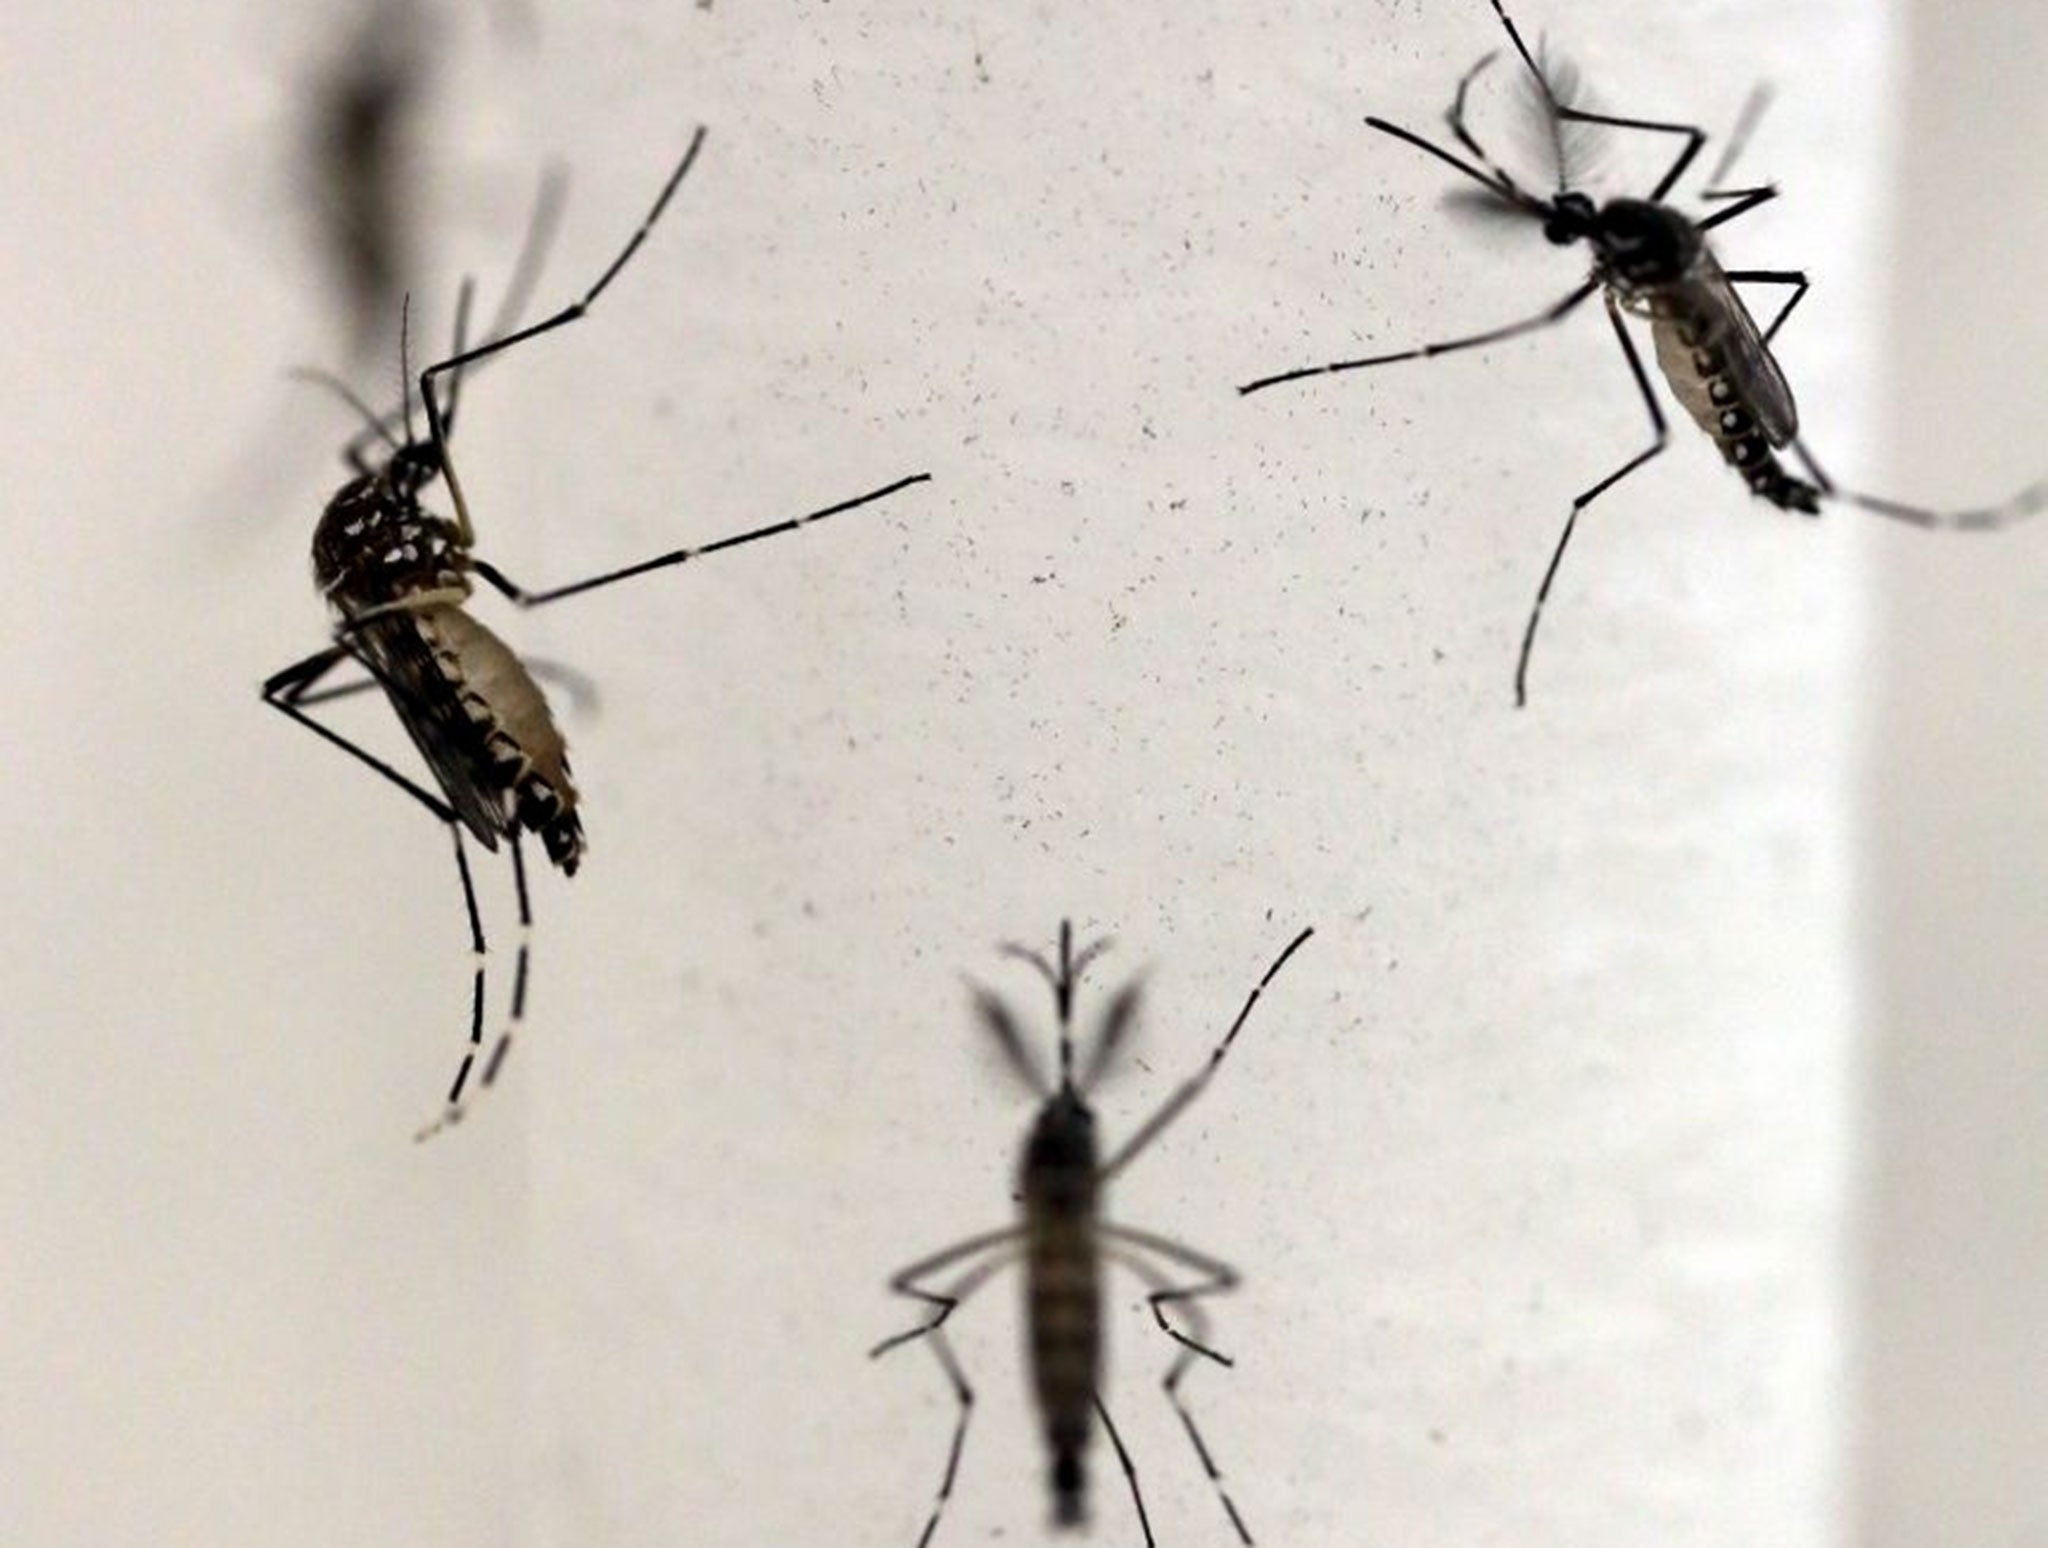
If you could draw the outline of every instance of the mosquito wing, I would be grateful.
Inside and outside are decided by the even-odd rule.
[[[1680,282],[1680,307],[1701,329],[1701,346],[1719,351],[1740,399],[1773,447],[1783,448],[1797,435],[1798,419],[1792,392],[1739,293],[1710,252],[1703,247],[1684,281]]]
[[[347,640],[383,686],[393,709],[433,773],[445,797],[472,834],[488,849],[496,850],[498,837],[509,830],[505,798],[489,778],[490,763],[481,728],[471,717],[426,638],[417,614],[401,611],[370,620],[348,634]]]

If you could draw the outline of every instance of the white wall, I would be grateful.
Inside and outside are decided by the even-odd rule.
[[[1861,869],[1873,1015],[1861,1130],[1862,1177],[1858,1540],[1874,1545],[1962,1542],[2037,1545],[2048,1541],[2048,1498],[2038,1460],[2048,1439],[2048,1244],[2041,1204],[2048,1138],[2042,1119],[2048,1060],[2039,1031],[2048,978],[2040,947],[2048,821],[2040,796],[2048,755],[2040,708],[2048,688],[2037,531],[2006,540],[1922,544],[1880,533],[1872,542],[1882,601],[1872,676],[1873,728]],[[2048,18],[2033,6],[1912,6],[1899,98],[1901,170],[1885,429],[1901,486],[1985,499],[2042,471],[2040,361],[2048,320],[2025,296],[2048,268],[2048,215],[2038,194],[2038,152],[2048,124],[2037,86],[2048,63]]]

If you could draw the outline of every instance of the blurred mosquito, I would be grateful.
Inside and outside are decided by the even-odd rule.
[[[368,0],[347,37],[310,89],[301,145],[304,183],[317,225],[320,252],[346,305],[352,346],[359,352],[396,314],[416,255],[418,194],[414,169],[418,112],[438,50],[427,16],[413,0]]]
[[[1540,616],[1581,510],[1665,449],[1668,427],[1621,313],[1647,319],[1659,368],[1677,400],[1759,497],[1785,510],[1815,515],[1826,498],[1920,527],[1989,531],[2040,511],[2048,486],[2034,485],[2001,506],[1951,512],[1930,510],[1849,490],[1829,479],[1799,437],[1795,400],[1768,346],[1810,286],[1803,270],[1722,269],[1704,236],[1778,196],[1775,186],[1701,189],[1700,198],[1721,204],[1698,221],[1663,202],[1698,155],[1708,136],[1695,126],[1604,115],[1573,105],[1577,85],[1568,71],[1538,63],[1499,0],[1489,0],[1533,84],[1532,98],[1543,140],[1557,168],[1557,193],[1547,198],[1523,188],[1482,149],[1465,124],[1465,99],[1474,80],[1498,55],[1489,52],[1460,78],[1447,118],[1451,133],[1470,161],[1398,126],[1370,116],[1366,124],[1441,160],[1479,185],[1468,206],[1493,215],[1536,222],[1553,245],[1588,242],[1593,258],[1590,276],[1560,300],[1529,318],[1471,335],[1404,350],[1288,371],[1245,384],[1242,395],[1306,378],[1431,357],[1499,342],[1552,326],[1599,293],[1653,426],[1653,443],[1576,497],[1529,613],[1515,675],[1516,704],[1525,705],[1527,671]],[[1576,126],[1600,126],[1681,137],[1679,152],[1645,198],[1615,198],[1601,205],[1572,185]],[[1735,287],[1737,282],[1786,288],[1790,292],[1768,326],[1760,331]],[[1738,153],[1754,116],[1748,112],[1708,184],[1717,186]],[[1787,472],[1774,453],[1789,447],[1811,482]]]
[[[554,866],[573,876],[586,847],[564,743],[532,670],[466,608],[477,577],[523,609],[539,606],[804,527],[928,480],[922,473],[817,510],[545,590],[525,589],[473,552],[473,528],[449,446],[463,374],[480,363],[582,318],[639,250],[693,163],[706,136],[700,127],[639,228],[581,299],[537,324],[512,329],[553,219],[554,194],[545,193],[493,338],[470,349],[462,344],[471,292],[466,283],[458,300],[455,350],[423,371],[417,381],[428,424],[424,439],[411,428],[409,393],[398,415],[377,416],[341,382],[309,372],[348,400],[367,422],[343,454],[356,473],[329,501],[312,540],[314,577],[337,617],[331,645],[275,673],[261,687],[266,702],[410,795],[450,829],[475,959],[468,1039],[441,1117],[418,1132],[423,1139],[462,1117],[472,1072],[483,1052],[486,943],[463,832],[495,853],[502,838],[509,848],[521,930],[507,1023],[482,1066],[478,1090],[494,1082],[525,1012],[531,911],[520,835],[537,834]],[[434,776],[438,795],[312,715],[313,706],[373,687],[380,688]],[[452,520],[426,511],[421,496],[444,477],[455,513]],[[318,687],[335,668],[352,661],[367,675],[339,686]],[[404,424],[403,440],[386,424],[389,417]],[[445,411],[437,391],[448,380]]]
[[[1127,1141],[1099,1163],[1094,1115],[1086,1096],[1115,1059],[1136,1018],[1141,988],[1129,983],[1110,1000],[1077,1077],[1072,1022],[1074,991],[1087,968],[1110,944],[1104,939],[1075,952],[1071,922],[1061,922],[1056,963],[1018,945],[1001,951],[1034,967],[1053,989],[1058,1021],[1058,1080],[1050,1084],[1007,1004],[986,989],[975,990],[975,1010],[1015,1074],[1042,1100],[1019,1167],[1022,1219],[1009,1226],[971,1236],[904,1268],[889,1281],[891,1290],[934,1308],[928,1321],[876,1344],[871,1359],[917,1339],[927,1340],[953,1388],[960,1408],[942,1479],[917,1547],[929,1545],[955,1482],[974,1395],[942,1329],[952,1312],[995,1274],[1021,1260],[1025,1268],[1028,1346],[1034,1389],[1049,1450],[1055,1525],[1072,1526],[1084,1520],[1086,1485],[1083,1456],[1099,1417],[1127,1481],[1147,1547],[1154,1541],[1134,1465],[1099,1394],[1102,1360],[1101,1269],[1105,1259],[1131,1270],[1149,1289],[1147,1300],[1158,1328],[1179,1346],[1162,1384],[1242,1544],[1253,1541],[1178,1390],[1183,1376],[1198,1357],[1228,1367],[1233,1361],[1207,1344],[1207,1319],[1199,1299],[1233,1290],[1239,1279],[1230,1266],[1163,1236],[1101,1219],[1101,1190],[1198,1097],[1221,1064],[1263,992],[1313,930],[1305,927],[1270,965],[1199,1072],[1176,1089]],[[1167,1319],[1169,1305],[1186,1329]]]

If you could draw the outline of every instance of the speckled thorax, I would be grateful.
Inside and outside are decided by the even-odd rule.
[[[352,618],[372,608],[387,607],[430,592],[447,601],[470,593],[467,553],[452,522],[424,511],[415,498],[394,487],[388,474],[370,474],[351,480],[330,500],[316,529],[312,549],[315,578],[323,595],[343,618]]]

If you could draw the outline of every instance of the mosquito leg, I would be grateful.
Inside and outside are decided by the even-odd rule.
[[[1098,1392],[1094,1397],[1094,1406],[1105,1427],[1133,1499],[1146,1548],[1157,1548],[1142,1496],[1134,1463]]]
[[[953,1489],[962,1455],[975,1395],[942,1332],[933,1329],[928,1343],[945,1372],[959,1406],[959,1412],[948,1450],[945,1468],[928,1517],[917,1539],[916,1548],[928,1548]]]
[[[1593,123],[1648,132],[1680,134],[1687,142],[1648,197],[1651,202],[1661,201],[1695,158],[1707,139],[1705,132],[1696,126],[1609,116],[1556,104],[1557,117],[1571,121]],[[1500,0],[1491,0],[1493,8],[1507,31],[1515,49],[1549,97],[1549,84]]]
[[[1642,120],[1600,114],[1580,109],[1559,107],[1559,117],[1566,120],[1648,132],[1684,135],[1686,142],[1662,177],[1646,197],[1651,202],[1661,202],[1695,159],[1707,140],[1705,131],[1695,126],[1676,123]]]
[[[567,176],[559,166],[551,166],[544,171],[526,235],[500,305],[485,338],[488,343],[507,336],[525,310],[558,229],[566,194]],[[465,323],[472,286],[467,281],[458,295],[457,323],[452,355],[463,358],[468,352]],[[451,376],[443,429],[452,436],[455,424],[458,393],[468,374],[460,369]]]
[[[573,711],[579,714],[594,714],[601,706],[601,694],[594,679],[579,670],[549,658],[523,656],[520,660],[530,675],[561,690]],[[292,699],[301,709],[354,696],[383,685],[373,674],[358,680],[333,687],[298,693]]]
[[[1364,122],[1370,127],[1397,139],[1443,162],[1513,204],[1523,204],[1531,199],[1508,175],[1497,168],[1479,152],[1485,171],[1414,132],[1373,115],[1368,115]],[[1473,73],[1489,62],[1483,59]],[[1463,143],[1471,144],[1468,136],[1462,137]]]
[[[1465,123],[1465,105],[1471,84],[1493,61],[1497,55],[1490,53],[1481,58],[1460,78],[1451,107],[1447,110],[1446,120],[1455,139],[1488,174],[1487,179],[1517,194],[1522,192],[1511,176],[1482,148]]]
[[[467,335],[470,314],[474,304],[476,284],[473,276],[465,275],[459,283],[453,323],[453,353],[459,357],[467,348]],[[457,421],[462,374],[458,371],[449,380],[447,401],[444,407],[444,432],[452,437]],[[401,371],[401,389],[407,388],[406,373]]]
[[[1837,485],[1819,465],[1802,440],[1795,438],[1790,447],[1826,498],[1839,500],[1871,513],[1928,530],[1991,531],[2008,527],[2048,509],[2048,482],[2036,482],[1999,505],[1954,511],[1939,511],[1869,495]]]
[[[1238,388],[1241,397],[1278,385],[1320,375],[1333,374],[1404,361],[1424,359],[1498,342],[1554,325],[1590,298],[1600,288],[1598,280],[1588,280],[1544,311],[1514,323],[1469,336],[1390,353],[1294,369],[1255,380]]]
[[[1165,1284],[1164,1277],[1131,1249],[1162,1256],[1201,1277],[1192,1284],[1169,1288],[1148,1298],[1159,1329],[1189,1352],[1229,1368],[1234,1361],[1206,1344],[1206,1315],[1196,1303],[1203,1297],[1235,1291],[1241,1280],[1232,1266],[1157,1233],[1105,1222],[1100,1228],[1105,1236],[1120,1244],[1119,1257],[1158,1290]],[[1174,1302],[1195,1328],[1194,1334],[1186,1334],[1169,1323],[1164,1314],[1165,1304]]]
[[[459,824],[451,823],[457,865],[462,884],[474,963],[469,1036],[458,1070],[446,1099],[442,1116],[414,1133],[414,1143],[424,1142],[460,1120],[464,1114],[463,1095],[472,1069],[481,1050],[487,950],[473,878]]]
[[[301,708],[308,708],[355,696],[366,691],[383,687],[381,682],[373,676],[366,676],[354,681],[303,693],[295,697],[294,702]]]
[[[1525,629],[1515,675],[1515,700],[1517,709],[1527,706],[1526,676],[1540,618],[1580,512],[1598,496],[1663,451],[1668,441],[1668,429],[1637,351],[1625,327],[1618,309],[1611,296],[1606,303],[1610,320],[1653,425],[1654,443],[1574,499],[1568,519],[1541,581]]]
[[[509,834],[509,846],[515,879],[520,937],[515,959],[514,985],[507,1025],[484,1068],[480,1084],[485,1090],[494,1083],[511,1048],[516,1032],[523,1022],[529,970],[529,955],[532,920],[526,872],[517,832]]]
[[[1193,1101],[1213,1078],[1260,997],[1293,954],[1314,934],[1312,927],[1304,928],[1283,950],[1252,989],[1227,1032],[1211,1052],[1205,1065],[1163,1102],[1159,1109],[1103,1164],[1096,1175],[1099,1186],[1134,1159],[1159,1133]]]
[[[306,712],[302,704],[337,695],[311,695],[314,685],[341,661],[356,658],[345,646],[330,647],[276,673],[262,684],[262,699],[300,725],[362,763],[418,801],[440,821],[456,826],[458,817],[447,803],[327,725]]]
[[[599,278],[579,300],[538,323],[514,331],[430,365],[421,372],[419,383],[432,437],[442,456],[442,466],[456,510],[457,524],[466,536],[471,528],[466,505],[448,448],[446,424],[435,391],[436,379],[503,352],[582,318],[642,246],[692,165],[704,141],[707,131],[700,125],[643,221]]]
[[[1726,224],[1779,197],[1779,190],[1773,185],[1762,185],[1756,187],[1736,189],[1708,189],[1701,192],[1701,198],[1722,201],[1732,201],[1712,215],[1695,223],[1697,229],[1703,231]]]
[[[424,397],[433,378],[480,361],[582,318],[645,242],[695,160],[708,133],[700,125],[642,223],[596,281],[580,299],[542,321],[492,339],[429,366],[422,373],[420,384]],[[543,208],[559,198],[544,187]]]
[[[528,979],[532,919],[526,873],[516,831],[508,836],[515,883],[520,933],[515,961],[514,982],[507,1024],[483,1064],[475,1091],[486,1090],[495,1082],[523,1020]],[[466,1083],[482,1047],[483,963],[484,947],[470,874],[459,843],[458,854],[469,902],[471,926],[478,957],[470,1041],[441,1115],[415,1133],[415,1143],[422,1142],[459,1123],[467,1114]]]
[[[1233,1269],[1168,1239],[1126,1228],[1104,1226],[1105,1236],[1173,1259],[1203,1276],[1195,1283],[1176,1285],[1137,1252],[1112,1247],[1113,1254],[1152,1288],[1148,1300],[1158,1326],[1180,1346],[1161,1384],[1175,1411],[1241,1542],[1249,1548],[1253,1539],[1223,1480],[1222,1474],[1179,1392],[1179,1384],[1198,1356],[1228,1367],[1233,1362],[1207,1344],[1207,1318],[1198,1298],[1230,1292],[1239,1282]],[[1163,1309],[1171,1301],[1193,1330],[1185,1333],[1168,1322]]]
[[[484,997],[486,944],[460,819],[450,806],[305,711],[301,702],[352,693],[358,685],[349,685],[325,695],[312,695],[313,686],[340,661],[355,658],[342,646],[333,646],[280,671],[263,683],[263,699],[298,723],[367,766],[418,801],[447,826],[453,840],[474,959],[469,1044],[447,1100],[448,1111],[441,1120],[416,1133],[415,1140],[425,1139],[460,1117],[461,1096],[480,1046]],[[522,930],[530,923],[524,878],[515,835],[512,852],[519,884]],[[516,1021],[523,1000],[526,948],[523,934],[513,1016]]]
[[[920,473],[821,509],[693,547],[679,549],[627,567],[542,591],[532,591],[515,584],[493,565],[481,560],[475,561],[475,573],[513,602],[527,609],[574,596],[654,571],[785,533],[883,499],[907,487],[929,481],[930,474]]]
[[[1724,276],[1731,281],[1792,287],[1792,293],[1763,332],[1763,342],[1768,345],[1810,288],[1810,281],[1804,271],[1724,270]]]
[[[578,714],[592,714],[599,707],[601,696],[594,680],[586,674],[564,664],[550,659],[527,656],[521,658],[524,666],[533,677],[561,689],[571,708]],[[382,687],[381,682],[373,676],[366,676],[353,682],[300,694],[294,701],[302,708],[328,703]]]
[[[883,1339],[869,1350],[869,1359],[877,1358],[902,1345],[936,1332],[970,1294],[1015,1256],[1022,1227],[1014,1225],[969,1237],[898,1271],[888,1283],[893,1293],[923,1302],[936,1309],[935,1314],[918,1326]],[[923,1288],[920,1282],[944,1269],[988,1250],[992,1257],[967,1272],[944,1292]]]
[[[890,1288],[896,1293],[923,1301],[937,1309],[933,1317],[917,1327],[881,1341],[868,1352],[874,1359],[905,1343],[924,1338],[943,1368],[960,1407],[944,1473],[930,1513],[917,1541],[917,1548],[928,1548],[951,1492],[958,1471],[974,1395],[943,1333],[943,1323],[979,1286],[1012,1261],[1020,1249],[1015,1243],[1022,1229],[1014,1226],[968,1238],[905,1268],[891,1279]],[[985,1251],[989,1255],[957,1278],[944,1291],[924,1289],[917,1281]]]

